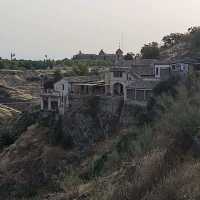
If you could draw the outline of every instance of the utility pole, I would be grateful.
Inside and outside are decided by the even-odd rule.
[[[121,47],[123,50],[124,46],[124,35],[122,31],[121,36]]]

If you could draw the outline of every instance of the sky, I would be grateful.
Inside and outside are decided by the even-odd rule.
[[[154,41],[160,42],[163,36],[173,32],[185,32],[190,26],[200,26],[200,16],[199,12],[200,4],[200,0],[0,0],[0,57],[9,58],[11,51],[15,53],[17,59],[43,59],[46,53],[50,59],[58,59],[69,58],[80,50],[85,53],[98,53],[102,48],[106,52],[111,53],[115,52],[121,42],[121,48],[126,52],[138,53],[144,44]]]

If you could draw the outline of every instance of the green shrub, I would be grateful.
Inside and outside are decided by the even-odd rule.
[[[0,148],[6,147],[14,143],[15,139],[14,138],[10,132],[10,131],[7,127],[4,127],[0,128]]]
[[[60,70],[55,70],[53,75],[55,82],[59,81],[60,80],[63,78],[63,75]]]
[[[154,42],[151,43],[147,44],[146,44],[142,47],[141,52],[143,58],[146,59],[154,59],[158,58],[160,54],[160,50],[158,46],[158,43]]]
[[[192,34],[191,39],[191,45],[194,51],[195,50],[200,50],[200,30],[198,31],[196,31],[196,32]]]
[[[80,76],[84,76],[88,75],[89,72],[88,67],[89,66],[84,65],[80,65],[78,66],[74,66],[73,69],[74,74]]]
[[[72,148],[74,146],[74,142],[72,136],[67,133],[63,130],[63,124],[62,117],[52,113],[53,114],[48,115],[48,117],[42,120],[42,126],[45,126],[50,127],[50,130],[48,134],[49,143],[52,145],[61,145],[64,147],[62,148],[68,149]]]
[[[121,155],[122,157],[126,156],[125,157],[129,156],[130,157],[138,154],[145,153],[149,151],[153,148],[152,143],[153,136],[152,132],[152,128],[148,126],[144,126],[139,128],[135,127],[129,130],[129,134],[122,136],[116,146],[116,149],[120,156]]]
[[[22,133],[26,131],[28,127],[37,122],[41,120],[38,118],[39,114],[39,112],[31,112],[33,113],[23,112],[25,113],[21,113],[15,120],[1,126],[0,131],[0,147],[1,149],[8,146],[12,144],[19,138]]]
[[[97,177],[101,175],[105,162],[108,160],[108,154],[106,153],[102,155],[95,160],[92,164],[92,168],[91,173],[92,177]]]
[[[33,197],[37,195],[37,191],[36,186],[31,185],[27,184],[19,184],[15,186],[14,190],[15,192],[13,193],[16,193],[12,196],[19,198],[23,198],[24,197],[28,198]]]
[[[160,82],[153,90],[153,96],[148,102],[147,107],[147,111],[146,116],[147,122],[151,122],[156,119],[159,118],[158,114],[163,108],[159,101],[160,97],[164,96],[162,95],[167,95],[169,98],[174,97],[177,95],[177,89],[178,85],[180,82],[180,77],[176,76],[174,76],[165,81]]]

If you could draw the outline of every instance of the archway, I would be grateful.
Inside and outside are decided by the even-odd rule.
[[[116,96],[123,96],[124,94],[124,89],[123,84],[119,83],[115,83],[113,86],[113,94]]]

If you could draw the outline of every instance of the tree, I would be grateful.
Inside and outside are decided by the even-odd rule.
[[[129,53],[127,53],[124,57],[125,60],[133,60],[133,54]]]
[[[4,69],[4,64],[0,59],[0,69]]]
[[[57,81],[61,80],[63,77],[63,76],[60,70],[56,70],[54,73],[54,80]]]
[[[190,34],[192,34],[200,31],[200,26],[196,27],[192,27],[188,28],[189,35]]]
[[[76,75],[83,76],[88,75],[89,71],[88,67],[85,65],[81,65],[73,67],[73,71]]]
[[[197,31],[193,33],[192,34],[191,41],[191,45],[193,50],[199,50],[200,48],[200,30],[198,31]]]
[[[151,42],[153,43],[146,44],[142,47],[141,52],[143,58],[146,59],[155,59],[159,57],[160,53],[159,46],[158,48],[158,43],[156,42]]]
[[[171,33],[170,35],[164,36],[162,40],[164,44],[164,47],[170,47],[174,45],[179,43],[180,42],[184,40],[185,36],[184,34],[180,33]]]

